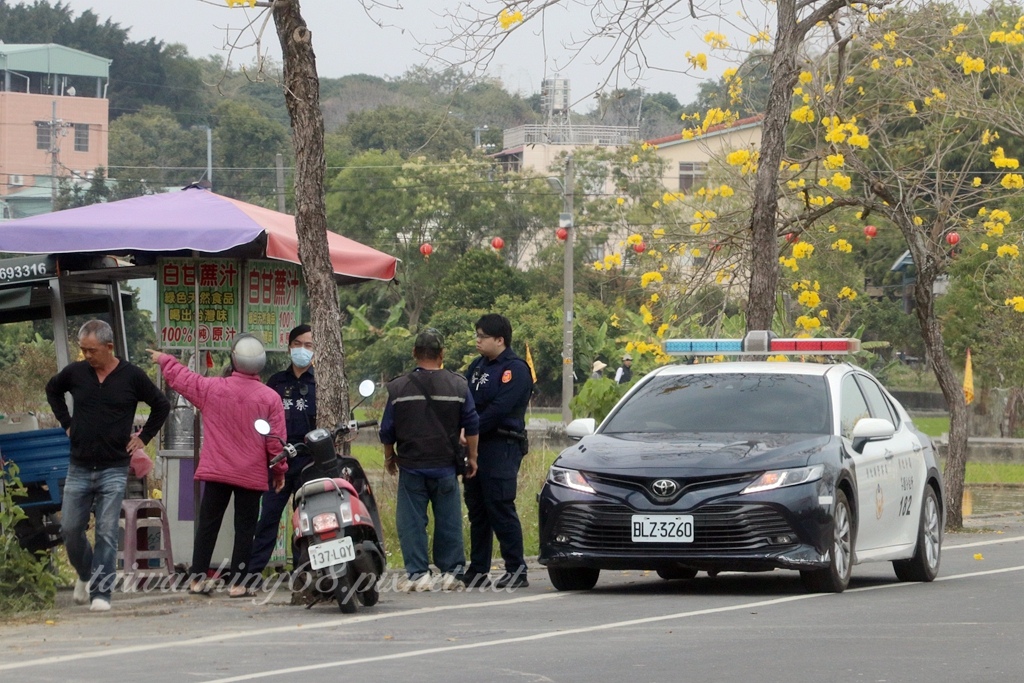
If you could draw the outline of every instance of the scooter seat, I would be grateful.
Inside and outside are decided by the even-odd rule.
[[[295,493],[296,503],[301,502],[307,496],[314,495],[327,492],[347,490],[351,495],[358,498],[358,494],[352,485],[347,481],[341,478],[320,478],[309,481],[304,485]]]

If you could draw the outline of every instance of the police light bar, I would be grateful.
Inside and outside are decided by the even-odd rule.
[[[670,339],[663,342],[664,352],[669,355],[682,356],[715,355],[825,355],[852,354],[860,350],[860,340],[852,338],[780,338],[768,331],[750,331],[743,340],[731,339]]]

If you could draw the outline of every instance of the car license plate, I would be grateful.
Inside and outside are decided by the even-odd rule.
[[[631,520],[632,526],[632,542],[666,542],[689,543],[694,541],[694,524],[692,515],[633,515]]]
[[[351,537],[344,537],[315,545],[309,547],[309,556],[311,568],[315,570],[353,560],[355,556],[354,546]]]

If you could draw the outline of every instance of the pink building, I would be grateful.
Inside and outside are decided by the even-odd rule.
[[[111,60],[54,44],[9,45],[0,43],[0,201],[6,204],[11,218],[51,211],[54,185],[62,178],[76,180],[90,177],[95,168],[108,165],[108,134],[109,104],[106,95]]]

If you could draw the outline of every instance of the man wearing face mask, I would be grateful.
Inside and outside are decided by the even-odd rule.
[[[281,396],[285,414],[288,442],[294,444],[302,443],[305,435],[316,427],[316,384],[312,363],[314,348],[311,327],[307,324],[301,324],[290,331],[289,340],[290,367],[271,376],[266,384]],[[298,488],[302,470],[313,458],[307,454],[300,454],[290,460],[284,488],[275,492],[272,488],[263,494],[259,521],[254,538],[251,562],[251,571],[258,574],[266,567],[273,552],[278,534],[280,518],[288,500]],[[298,561],[293,549],[293,569]]]

